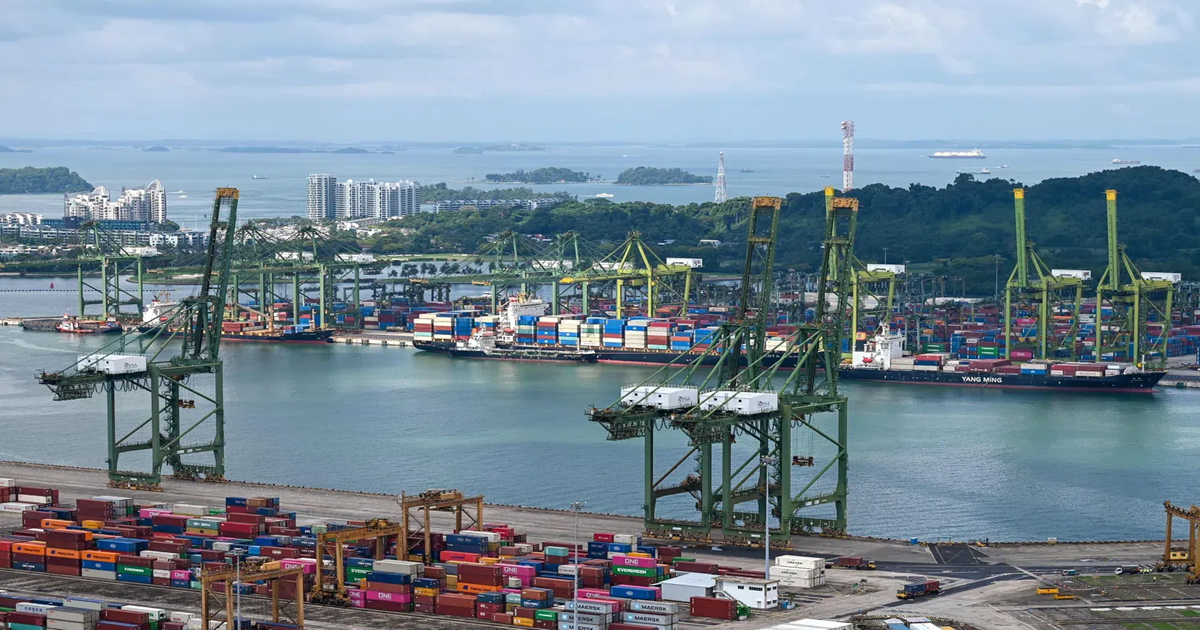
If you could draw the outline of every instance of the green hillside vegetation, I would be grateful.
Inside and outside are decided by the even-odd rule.
[[[439,183],[420,186],[420,197],[422,202],[431,202],[453,200],[502,200],[552,198],[574,198],[569,192],[536,192],[529,188],[521,187],[483,190],[468,186],[462,189],[453,189],[448,187],[446,183]]]
[[[496,174],[487,174],[484,179],[489,182],[504,183],[549,184],[564,182],[586,182],[593,178],[588,173],[557,167],[546,167],[530,171],[518,170],[512,173]]]
[[[76,173],[65,167],[50,167],[46,168],[24,167],[16,169],[0,168],[0,194],[48,194],[55,193],[88,192],[95,188]]]
[[[1105,189],[1119,190],[1120,236],[1130,256],[1143,271],[1183,272],[1185,279],[1200,279],[1200,181],[1188,174],[1147,165],[1103,171],[1079,177],[1050,179],[1026,188],[1027,229],[1041,256],[1051,267],[1089,269],[1098,277],[1106,263]],[[705,259],[706,270],[738,271],[743,256],[748,198],[737,198],[722,204],[708,203],[677,206],[639,202],[613,203],[598,199],[573,201],[551,209],[469,211],[420,214],[395,223],[407,232],[389,231],[373,240],[377,252],[475,252],[489,235],[509,229],[526,234],[556,234],[574,230],[592,242],[620,243],[629,231],[638,230],[649,243],[674,240],[671,246],[654,248],[662,255],[693,255]],[[1011,270],[1015,247],[1012,189],[1021,184],[998,178],[978,182],[970,175],[962,175],[944,189],[916,184],[901,189],[873,183],[854,192],[860,203],[856,255],[866,262],[882,262],[885,246],[891,263],[907,261],[915,267],[965,279],[969,293],[992,294],[997,254],[1001,255],[1001,285]],[[823,192],[790,193],[784,201],[777,258],[779,267],[810,270],[820,265],[820,242],[824,224]],[[697,248],[699,239],[717,239],[728,245],[718,248]]]
[[[624,170],[618,177],[615,183],[630,185],[662,185],[685,184],[709,184],[713,182],[713,176],[691,174],[678,168],[666,169],[640,166]]]

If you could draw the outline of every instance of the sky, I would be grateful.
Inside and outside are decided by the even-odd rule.
[[[1194,113],[1200,109],[1200,46],[1195,39],[1200,2],[1184,0],[0,0],[0,138],[160,139],[165,138],[329,141],[628,141],[661,142],[746,141],[835,138],[840,120],[855,120],[860,137],[895,139],[1181,138],[1200,135]]]

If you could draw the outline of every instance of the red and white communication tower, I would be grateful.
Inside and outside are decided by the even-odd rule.
[[[855,126],[853,121],[844,121],[841,125],[843,136],[843,179],[842,192],[847,193],[854,189],[854,140]]]

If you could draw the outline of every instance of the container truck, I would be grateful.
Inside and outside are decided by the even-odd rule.
[[[929,595],[937,595],[940,591],[940,583],[936,580],[927,580],[929,581],[918,582],[907,584],[900,590],[897,591],[896,596],[900,599],[911,599],[917,597]]]

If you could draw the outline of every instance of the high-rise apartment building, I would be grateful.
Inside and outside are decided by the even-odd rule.
[[[418,184],[411,181],[384,182],[348,180],[336,183],[335,206],[334,217],[341,219],[369,218],[388,219],[411,215],[419,212],[420,204]],[[312,205],[310,196],[310,217]]]
[[[336,176],[329,174],[309,174],[307,181],[307,215],[309,219],[318,221],[328,219],[334,219],[337,215],[339,189]]]
[[[166,209],[166,190],[160,181],[155,180],[144,188],[139,189],[123,188],[119,197],[114,201],[105,187],[98,187],[89,193],[64,196],[64,217],[77,217],[88,220],[112,220],[150,222],[160,223],[167,220]]]

